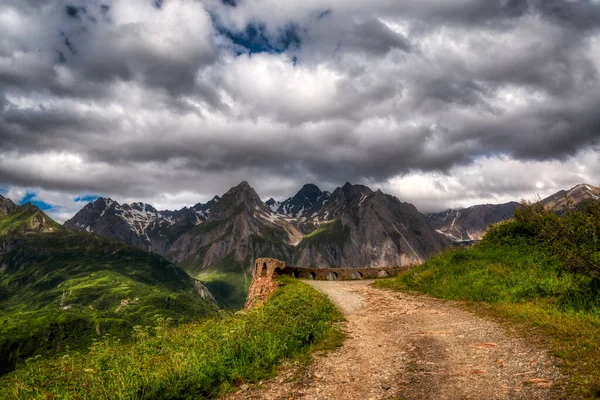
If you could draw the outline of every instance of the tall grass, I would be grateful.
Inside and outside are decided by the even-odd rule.
[[[549,343],[554,354],[562,358],[570,377],[570,388],[573,396],[596,396],[600,379],[600,284],[598,271],[596,267],[600,252],[600,202],[580,208],[566,209],[561,217],[551,213],[536,205],[525,205],[516,212],[516,219],[493,226],[481,242],[467,249],[456,249],[437,255],[425,263],[392,279],[377,281],[376,286],[393,289],[419,291],[444,299],[469,301],[472,310],[513,322],[528,335],[534,331]]]
[[[87,353],[71,352],[58,359],[48,360],[34,360],[0,380],[0,398],[104,399],[163,399],[214,398],[230,390],[233,385],[243,382],[254,382],[269,375],[282,359],[300,356],[316,346],[335,345],[342,337],[333,323],[341,318],[337,310],[326,298],[307,285],[285,279],[284,286],[273,295],[264,306],[247,312],[227,313],[202,323],[187,324],[176,328],[168,328],[168,321],[163,319],[155,327],[135,327],[136,342],[125,345],[109,337],[95,343]]]

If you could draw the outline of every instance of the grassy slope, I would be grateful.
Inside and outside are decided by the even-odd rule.
[[[0,218],[0,235],[19,233],[25,233],[31,231],[35,222],[39,221],[36,231],[56,231],[63,230],[63,227],[48,217],[40,210],[36,207],[28,203],[19,207],[12,214]]]
[[[242,272],[224,272],[212,269],[201,272],[196,275],[196,279],[200,280],[209,290],[219,305],[223,308],[229,310],[238,310],[242,308],[245,302],[251,278]]]
[[[243,382],[255,382],[270,375],[282,359],[301,356],[317,346],[321,348],[338,345],[342,335],[333,323],[342,317],[326,297],[303,283],[284,279],[285,286],[274,294],[265,305],[248,312],[232,314],[222,313],[219,317],[200,323],[193,323],[165,330],[163,326],[138,330],[136,343],[121,344],[110,339],[95,343],[90,352],[85,355],[72,351],[62,358],[30,362],[27,366],[0,379],[0,398],[95,398],[183,399],[188,398],[213,398],[229,390],[234,385]]]
[[[526,336],[533,331],[546,340],[555,354],[563,359],[568,372],[571,376],[570,389],[574,396],[586,397],[598,390],[600,371],[600,291],[597,281],[586,275],[570,272],[561,267],[560,259],[549,254],[546,249],[528,240],[515,240],[508,243],[498,244],[485,241],[468,249],[456,249],[434,257],[426,263],[391,280],[377,281],[376,286],[398,290],[411,290],[423,292],[445,299],[470,301],[473,310],[513,322]]]
[[[65,349],[66,345],[83,348],[91,343],[92,339],[108,333],[124,338],[129,337],[133,326],[149,324],[159,315],[171,318],[177,323],[192,321],[214,313],[214,309],[193,293],[194,281],[183,271],[161,257],[114,241],[89,234],[63,230],[59,232],[0,236],[0,241],[9,247],[0,257],[0,311],[0,372],[6,372],[23,359],[37,354],[50,355]],[[124,299],[131,300],[130,304],[116,311]]]
[[[298,245],[299,249],[309,246],[317,246],[327,244],[342,246],[350,239],[350,229],[341,222],[341,220],[336,220],[335,222],[324,224],[310,233],[304,236],[302,240]]]

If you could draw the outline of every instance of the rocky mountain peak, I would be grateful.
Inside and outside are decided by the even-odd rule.
[[[569,190],[562,190],[540,201],[546,208],[559,213],[563,211],[567,207],[575,206],[587,201],[596,201],[600,199],[600,188],[587,184],[583,183],[575,186]]]
[[[323,192],[315,185],[311,183],[304,185],[296,194],[293,198],[300,199],[305,199],[313,203],[321,196]]]
[[[41,209],[29,202],[20,206],[16,205],[10,201],[10,211],[3,215],[0,209],[0,218],[9,215],[13,218],[12,223],[0,229],[0,234],[16,233],[45,232],[50,232],[62,229],[60,225],[47,216]],[[0,200],[3,204],[2,199]]]
[[[304,185],[295,195],[280,203],[270,198],[265,204],[272,211],[290,218],[297,218],[302,217],[313,210],[313,209],[322,198],[326,192],[322,192],[315,184],[310,183]]]
[[[207,215],[207,212],[211,210],[216,203],[221,199],[219,196],[215,196],[205,204],[201,203],[198,203],[193,206],[192,209],[197,212],[201,211],[202,212]]]
[[[348,206],[356,202],[362,202],[365,198],[374,193],[371,189],[366,186],[357,184],[353,185],[347,181],[341,188],[337,188],[331,195],[331,198],[338,202],[340,206]]]
[[[491,224],[512,218],[514,214],[514,210],[520,205],[516,201],[503,204],[485,204],[472,206],[467,208],[455,209],[449,209],[441,212],[425,214],[431,226],[450,240],[457,243],[464,242],[470,242],[481,239]]]
[[[11,200],[0,195],[0,216],[5,216],[11,213],[15,210],[17,206]]]
[[[96,212],[101,212],[105,211],[110,207],[114,205],[115,206],[119,206],[119,203],[109,198],[100,197],[93,202],[87,204],[84,208],[88,208],[98,211]]]
[[[568,193],[569,195],[573,195],[579,193],[583,193],[592,194],[597,195],[595,194],[600,193],[600,188],[589,184],[583,183],[575,186],[571,189],[570,189]]]
[[[218,220],[225,219],[229,217],[239,210],[240,207],[247,210],[254,209],[258,209],[268,214],[268,210],[254,189],[245,181],[232,188],[223,195],[214,205],[211,211],[210,218],[212,220]]]

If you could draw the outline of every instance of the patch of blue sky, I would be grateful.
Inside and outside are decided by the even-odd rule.
[[[74,198],[74,201],[77,202],[83,202],[87,203],[92,202],[98,199],[100,196],[88,194],[80,196]]]
[[[290,24],[283,28],[279,29],[275,35],[268,32],[265,25],[261,23],[252,23],[247,25],[244,30],[238,31],[230,30],[213,20],[216,28],[218,32],[227,38],[235,45],[238,55],[242,54],[271,53],[280,54],[290,49],[296,49],[300,47],[302,42],[301,39],[300,30],[296,24]]]
[[[23,205],[27,203],[32,203],[30,204],[34,205],[43,211],[51,210],[52,209],[56,207],[39,199],[36,199],[36,195],[35,193],[27,192],[24,197],[20,198],[19,205]]]

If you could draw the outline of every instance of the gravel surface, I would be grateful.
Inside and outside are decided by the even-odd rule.
[[[348,319],[344,326],[346,338],[343,347],[325,354],[315,354],[312,363],[305,369],[284,364],[276,378],[257,385],[245,385],[229,399],[501,399],[553,399],[564,398],[563,386],[564,379],[554,360],[542,350],[523,339],[507,336],[500,325],[469,313],[447,302],[420,295],[393,292],[372,288],[369,281],[306,281],[310,285],[327,294]]]

